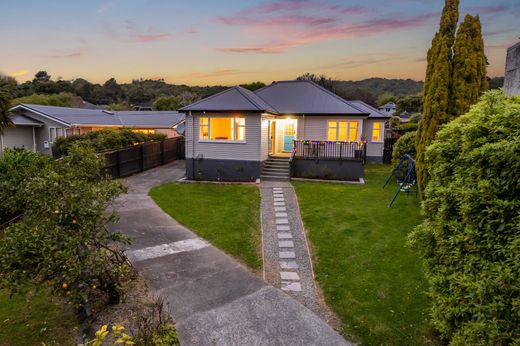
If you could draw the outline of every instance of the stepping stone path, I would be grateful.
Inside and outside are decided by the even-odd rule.
[[[264,264],[264,279],[270,284],[284,291],[321,316],[323,311],[317,299],[314,277],[307,241],[295,193],[291,184],[287,182],[261,181],[262,207],[262,232]]]

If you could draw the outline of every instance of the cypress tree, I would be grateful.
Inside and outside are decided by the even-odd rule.
[[[442,13],[439,30],[435,35],[432,41],[432,45],[428,52],[427,59],[427,67],[423,97],[423,114],[417,131],[416,146],[417,155],[416,158],[417,180],[419,191],[422,193],[426,184],[427,178],[427,172],[425,166],[425,152],[426,148],[434,138],[438,128],[442,124],[448,121],[449,117],[448,113],[450,98],[450,91],[452,71],[452,61],[453,57],[452,50],[455,39],[455,34],[459,15],[458,12],[459,0],[445,0],[445,6]]]
[[[487,60],[484,51],[484,44],[481,31],[481,24],[478,16],[466,15],[457,32],[457,36],[454,45],[452,92],[450,108],[450,116],[454,118],[466,113],[469,109],[471,105],[476,103],[484,91],[488,90],[488,84],[486,76],[486,72]]]

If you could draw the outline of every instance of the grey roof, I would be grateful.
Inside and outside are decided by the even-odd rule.
[[[180,109],[180,111],[241,111],[263,111],[274,113],[276,112],[273,107],[249,90],[239,86],[235,86],[186,106]]]
[[[269,104],[273,106],[278,113],[283,114],[332,114],[367,115],[368,113],[326,89],[310,81],[292,80],[294,81],[285,81],[277,82],[256,91],[256,94]]]
[[[384,118],[386,119],[391,117],[382,113],[377,109],[360,100],[355,100],[353,101],[349,101],[350,103],[354,105],[358,108],[363,110],[369,113],[369,119],[376,118]]]
[[[396,104],[393,102],[389,102],[379,107],[379,109],[386,108],[396,108]]]
[[[171,128],[184,120],[184,114],[174,111],[148,111],[144,112],[130,111],[118,111],[114,112],[96,109],[87,109],[49,106],[29,104],[21,104],[12,108],[11,111],[20,108],[30,111],[42,114],[50,118],[69,125],[94,125],[103,126],[126,127],[166,128]]]
[[[39,126],[43,125],[43,123],[39,121],[26,116],[21,114],[14,113],[13,115],[12,113],[11,119],[14,125],[19,126]]]

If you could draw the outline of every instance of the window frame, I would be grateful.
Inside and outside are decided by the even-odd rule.
[[[354,120],[346,119],[327,119],[327,141],[331,141],[335,142],[339,141],[344,142],[356,142],[360,141],[362,129],[362,122],[358,119]],[[350,140],[350,132],[352,128],[351,125],[353,123],[357,123],[356,130],[356,140]],[[339,138],[340,128],[346,128],[346,140],[341,140],[337,138]],[[335,140],[329,139],[329,130],[335,127]],[[346,123],[346,127],[340,126],[340,123]],[[335,126],[330,126],[331,122],[335,123]]]
[[[246,122],[246,116],[209,116],[200,116],[198,126],[199,131],[198,138],[198,142],[203,143],[246,143],[246,131],[247,127]],[[231,131],[232,139],[227,140],[225,139],[211,139],[211,119],[231,119]],[[202,138],[202,133],[201,129],[204,127],[207,127],[207,138]],[[237,139],[240,129],[243,129],[243,139]],[[207,124],[203,126],[203,119],[207,119]],[[243,119],[243,124],[240,124],[240,119]]]
[[[384,141],[384,122],[382,121],[375,121],[374,123],[373,121],[371,132],[371,142],[376,143],[383,143]],[[374,134],[375,126],[376,124],[380,124],[379,134],[380,140],[374,140]]]

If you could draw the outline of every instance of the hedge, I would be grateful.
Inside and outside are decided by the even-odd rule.
[[[411,131],[413,132],[408,132],[401,136],[396,142],[393,147],[392,158],[392,165],[395,166],[398,164],[400,160],[403,155],[408,154],[415,158],[416,153],[415,146],[416,131]]]
[[[483,96],[478,104],[474,105],[468,113],[451,122],[438,132],[435,141],[427,148],[426,157],[427,169],[432,174],[426,188],[423,209],[426,219],[409,237],[410,243],[420,249],[424,257],[426,273],[430,286],[432,324],[451,345],[497,345],[520,344],[520,117],[520,97],[513,98],[505,96],[502,91],[491,91]]]

